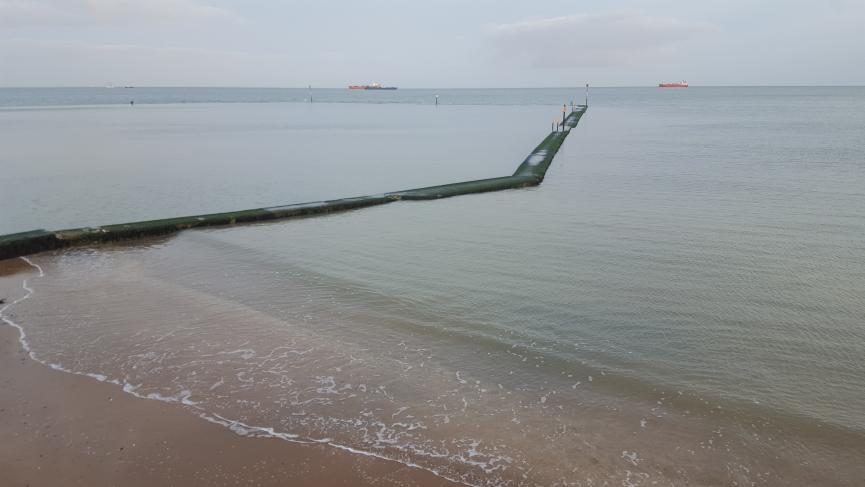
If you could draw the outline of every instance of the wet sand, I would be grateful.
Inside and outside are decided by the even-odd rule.
[[[219,425],[208,423],[173,405],[136,398],[123,392],[115,385],[51,369],[30,359],[18,342],[18,330],[5,324],[0,327],[0,467],[4,486],[46,486],[69,485],[106,486],[198,485],[321,486],[439,486],[456,485],[427,472],[394,462],[343,452],[327,446],[296,444],[277,439],[242,437]],[[15,297],[21,280],[11,275],[25,270],[17,260],[0,262],[0,298]]]

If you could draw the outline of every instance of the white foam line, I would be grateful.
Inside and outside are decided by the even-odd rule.
[[[330,438],[316,439],[305,439],[296,434],[279,432],[270,427],[248,425],[239,421],[227,419],[218,415],[210,415],[194,402],[189,399],[190,395],[188,391],[182,391],[176,396],[164,396],[152,393],[146,395],[135,392],[138,387],[127,382],[121,382],[115,379],[108,379],[105,375],[76,371],[68,369],[59,364],[52,363],[39,359],[32,350],[26,338],[26,333],[21,325],[2,315],[7,309],[28,299],[34,294],[34,290],[28,286],[28,279],[24,279],[21,286],[27,293],[22,297],[0,308],[0,320],[17,329],[19,333],[19,342],[32,360],[56,370],[70,374],[88,377],[101,382],[114,384],[120,386],[122,391],[137,398],[184,405],[188,408],[196,410],[200,418],[228,428],[233,432],[241,436],[259,436],[276,438],[293,443],[304,444],[318,443],[351,453],[399,463],[412,468],[427,471],[443,479],[470,487],[484,487],[479,484],[470,484],[461,479],[453,478],[434,469],[411,462],[394,459],[378,453],[363,450],[334,442]],[[43,268],[25,257],[19,257],[39,272],[38,278],[46,277]]]
[[[294,434],[275,431],[273,427],[254,426],[235,420],[231,420],[216,414],[212,415],[202,411],[197,415],[206,421],[226,427],[235,433],[241,436],[264,437],[277,438],[288,442],[300,444],[322,444],[351,453],[399,463],[409,467],[427,471],[441,478],[470,487],[484,487],[479,484],[470,484],[461,479],[453,478],[442,473],[433,468],[427,467],[411,462],[394,459],[384,455],[336,443],[331,438],[313,439],[306,439]]]
[[[19,341],[22,347],[33,360],[37,360],[34,355],[27,341],[24,329],[18,324],[3,315],[6,310],[12,306],[20,303],[30,298],[34,292],[34,290],[28,286],[28,279],[24,279],[22,282],[22,288],[26,291],[25,295],[12,302],[7,304],[0,309],[0,318],[2,321],[15,328],[19,331]],[[40,278],[45,276],[42,267],[34,263],[26,257],[19,257],[26,263],[38,270]]]

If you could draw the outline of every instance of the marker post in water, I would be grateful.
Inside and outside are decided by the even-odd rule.
[[[439,105],[438,104],[439,99],[439,95],[437,93],[435,96],[435,106]]]

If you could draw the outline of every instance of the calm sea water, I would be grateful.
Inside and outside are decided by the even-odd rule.
[[[859,485],[865,476],[865,204],[865,88],[691,88],[687,90],[593,89],[589,111],[561,149],[542,187],[427,202],[404,202],[325,217],[234,228],[196,231],[134,245],[76,249],[33,257],[46,277],[29,276],[34,296],[16,306],[16,315],[37,357],[66,369],[104,376],[140,396],[170,401],[244,434],[320,441],[410,463],[471,485],[820,485]],[[441,90],[439,108],[429,106],[429,92],[364,93],[321,91],[322,104],[301,103],[306,90],[165,90],[145,90],[155,106],[0,109],[3,144],[3,229],[88,224],[91,212],[110,220],[181,214],[213,204],[216,210],[343,196],[509,173],[544,135],[561,102],[582,96],[580,90]],[[0,105],[110,103],[115,93],[43,92],[0,91]],[[174,177],[185,173],[200,185],[182,193]],[[129,194],[135,184],[151,203]],[[130,173],[147,175],[134,183],[123,179]],[[68,176],[54,177],[62,163]]]

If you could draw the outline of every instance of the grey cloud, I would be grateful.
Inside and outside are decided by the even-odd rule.
[[[14,27],[49,22],[55,22],[63,19],[68,15],[53,2],[22,0],[0,0],[0,26]]]
[[[291,65],[284,55],[273,53],[177,47],[154,47],[129,44],[103,44],[74,41],[45,41],[15,38],[0,40],[0,65],[6,69],[0,70],[0,86],[24,86],[31,85],[56,86],[60,85],[85,86],[102,86],[108,83],[142,85],[192,85],[203,86],[215,84],[212,80],[220,80],[221,84],[254,86],[261,84],[260,79],[278,79],[280,73],[270,67]],[[33,83],[33,79],[40,79],[42,83]],[[74,68],[68,62],[74,59]]]
[[[155,22],[213,19],[233,19],[237,16],[229,10],[196,0],[0,0],[0,25],[7,27],[16,27],[20,28],[36,25],[72,24],[77,25],[110,21],[137,22]]]
[[[715,30],[711,25],[668,17],[651,16],[633,12],[609,12],[605,13],[581,14],[496,25],[488,28],[488,33],[494,45],[503,57],[537,67],[552,68],[594,66],[611,66],[650,60],[665,50],[697,35]]]
[[[225,9],[194,0],[84,0],[83,4],[90,13],[99,17],[114,17],[141,18],[161,20],[171,20],[193,18],[230,18],[234,16],[231,12]]]

